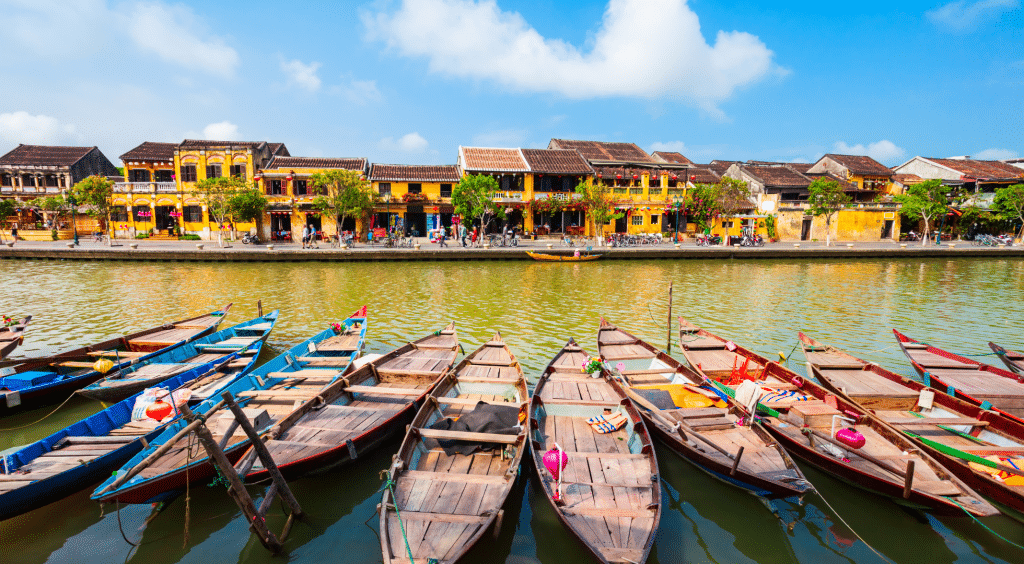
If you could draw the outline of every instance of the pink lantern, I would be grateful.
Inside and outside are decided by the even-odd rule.
[[[865,445],[866,441],[865,437],[858,431],[853,428],[844,428],[836,432],[835,437],[838,441],[854,449],[859,449]]]
[[[553,448],[545,453],[543,457],[543,462],[546,468],[556,480],[558,480],[561,472],[566,466],[568,462],[568,455],[563,451]]]

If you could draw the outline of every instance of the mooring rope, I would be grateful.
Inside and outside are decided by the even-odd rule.
[[[880,558],[887,563],[895,564],[896,563],[877,550],[872,546],[853,529],[831,505],[827,501],[821,493],[815,488],[815,492],[824,503],[846,528],[852,532],[859,540]]]
[[[1019,549],[1024,550],[1024,546],[1013,542],[999,534],[986,525],[974,515],[968,511],[965,507],[955,500],[951,499],[949,500],[959,507],[974,521],[990,533],[1005,542]]]
[[[117,519],[119,527],[120,532],[124,540],[130,545],[134,548],[138,547],[140,543],[135,543],[129,540],[124,532],[122,524],[120,515],[119,498],[116,498],[116,509]]]
[[[77,393],[78,392],[74,392],[56,408],[52,411],[40,419],[31,423],[25,425],[7,428],[0,428],[0,431],[10,431],[23,429],[37,424],[43,421],[48,418],[54,414],[59,410],[73,398],[74,398]]]
[[[394,507],[409,559],[410,563],[414,562],[413,556],[398,506],[398,502],[394,487],[395,482],[393,481],[391,473],[388,469],[381,472],[386,474],[387,478],[385,485],[391,493],[391,497],[394,502]],[[384,506],[380,509],[386,512],[388,508]]]

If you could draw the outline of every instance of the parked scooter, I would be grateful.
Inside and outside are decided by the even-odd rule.
[[[257,245],[261,243],[261,241],[256,234],[245,233],[242,237],[242,244],[252,244]]]

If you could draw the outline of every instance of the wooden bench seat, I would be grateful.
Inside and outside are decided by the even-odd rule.
[[[482,484],[502,484],[507,481],[503,475],[462,474],[463,473],[435,472],[414,470],[410,470],[401,474],[400,478],[405,478],[432,481],[456,482]]]
[[[492,443],[513,444],[518,441],[520,435],[512,435],[488,433],[463,432],[459,431],[446,431],[424,428],[419,428],[415,430],[422,438],[429,438],[437,440],[457,440],[477,442]]]
[[[344,388],[345,392],[383,395],[408,396],[418,396],[427,393],[428,389],[397,388],[378,386],[365,386],[357,385]]]
[[[902,418],[884,419],[885,422],[894,425],[899,425],[903,426],[912,425],[960,425],[983,426],[989,426],[988,422],[977,420],[978,419],[953,417],[947,418],[926,418]]]

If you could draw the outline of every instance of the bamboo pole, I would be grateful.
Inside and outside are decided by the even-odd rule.
[[[853,453],[857,456],[870,462],[889,472],[901,477],[905,477],[906,473],[881,460],[870,455],[860,450],[853,449],[847,445],[841,443],[824,434],[812,429],[803,429],[803,432],[824,440],[838,447]]]
[[[716,450],[731,459],[736,458],[737,455],[733,455],[720,446],[695,431],[687,424],[681,421],[672,421],[660,414],[658,408],[628,388],[623,385],[623,389],[630,398],[642,407],[646,408],[654,418],[659,420],[662,424],[667,426],[671,429],[678,425],[678,432],[684,440],[688,440],[687,435],[683,432],[683,428],[702,442]]]
[[[672,312],[673,290],[674,282],[670,282],[669,291],[668,308],[667,339],[666,354],[670,355],[672,346]]]

